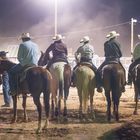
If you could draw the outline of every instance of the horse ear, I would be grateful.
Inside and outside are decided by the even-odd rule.
[[[43,52],[43,51],[40,51],[41,55],[45,54]]]

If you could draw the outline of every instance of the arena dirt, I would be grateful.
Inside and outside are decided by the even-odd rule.
[[[98,139],[105,140],[135,140],[140,139],[140,115],[133,115],[134,107],[134,92],[132,88],[127,87],[126,92],[122,96],[120,102],[120,121],[116,122],[112,117],[112,120],[109,124],[106,120],[106,103],[105,99],[104,94],[99,93],[95,92],[94,100],[94,104],[95,114],[96,118],[93,120],[89,119],[85,120],[79,120],[78,110],[79,106],[79,102],[76,89],[71,87],[70,91],[70,95],[68,99],[68,114],[67,121],[62,120],[59,122],[50,119],[50,123],[48,129],[44,130],[41,134],[37,135],[35,131],[37,127],[37,111],[30,95],[27,100],[27,111],[29,119],[27,123],[23,122],[22,97],[19,97],[18,102],[18,119],[17,123],[11,124],[11,120],[13,115],[12,108],[0,108],[0,140],[56,140],[94,140]],[[0,107],[3,103],[3,97],[1,93],[0,98]],[[45,120],[44,111],[43,114],[43,124]],[[41,99],[42,101],[42,96]]]

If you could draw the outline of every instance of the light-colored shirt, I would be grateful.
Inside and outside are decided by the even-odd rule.
[[[31,66],[33,65],[37,65],[39,56],[39,52],[38,45],[36,44],[30,40],[28,41],[26,41],[20,44],[18,52],[18,56],[17,56],[19,63],[23,66],[27,65]]]
[[[134,61],[139,58],[140,58],[140,42],[136,44],[133,54],[133,57]]]
[[[75,54],[75,56],[76,58],[79,54],[80,56],[80,58],[85,58],[92,59],[93,57],[94,51],[94,47],[88,43],[87,43],[85,44],[84,44],[78,48]]]

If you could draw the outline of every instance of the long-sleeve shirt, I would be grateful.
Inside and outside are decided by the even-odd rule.
[[[140,58],[140,42],[136,44],[133,54],[133,57],[134,61],[139,58]]]
[[[27,65],[31,66],[33,65],[37,65],[39,56],[39,52],[38,45],[33,42],[30,40],[28,41],[26,41],[20,44],[18,52],[18,56],[17,56],[19,63],[23,66]]]
[[[93,57],[94,51],[94,47],[88,43],[84,44],[78,48],[75,54],[76,58],[79,54],[81,58],[83,58],[92,59]]]
[[[120,49],[121,46],[120,45],[115,39],[114,37],[113,39],[109,39],[111,40],[105,42],[104,47],[105,57],[108,58],[118,58],[122,57],[122,53]]]

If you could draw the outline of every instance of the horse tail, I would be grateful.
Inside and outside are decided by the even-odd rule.
[[[42,74],[42,78],[43,86],[42,88],[44,93],[47,91],[50,92],[51,90],[51,83],[52,77],[50,73],[46,68]]]
[[[81,96],[82,99],[83,113],[86,112],[87,107],[88,95],[88,89],[89,79],[87,73],[85,73],[84,69],[79,69],[78,76],[78,82],[81,82],[79,83],[80,87],[78,88],[81,88],[81,93],[80,93],[82,97]]]
[[[61,64],[59,66],[58,64],[55,68],[55,72],[58,80],[59,92],[59,96],[60,98],[63,97],[64,81],[64,74],[63,76],[64,69]]]
[[[69,64],[65,64],[64,69],[64,74],[63,72],[64,80],[64,95],[66,100],[68,96],[69,95],[69,91],[71,80],[71,74],[72,76],[71,68]]]
[[[63,82],[64,84],[63,80],[60,80],[59,83],[59,94],[61,98],[63,95]]]
[[[83,83],[82,88],[82,96],[83,108],[83,112],[86,112],[87,111],[87,107],[88,95],[88,83],[89,83],[86,79]]]

